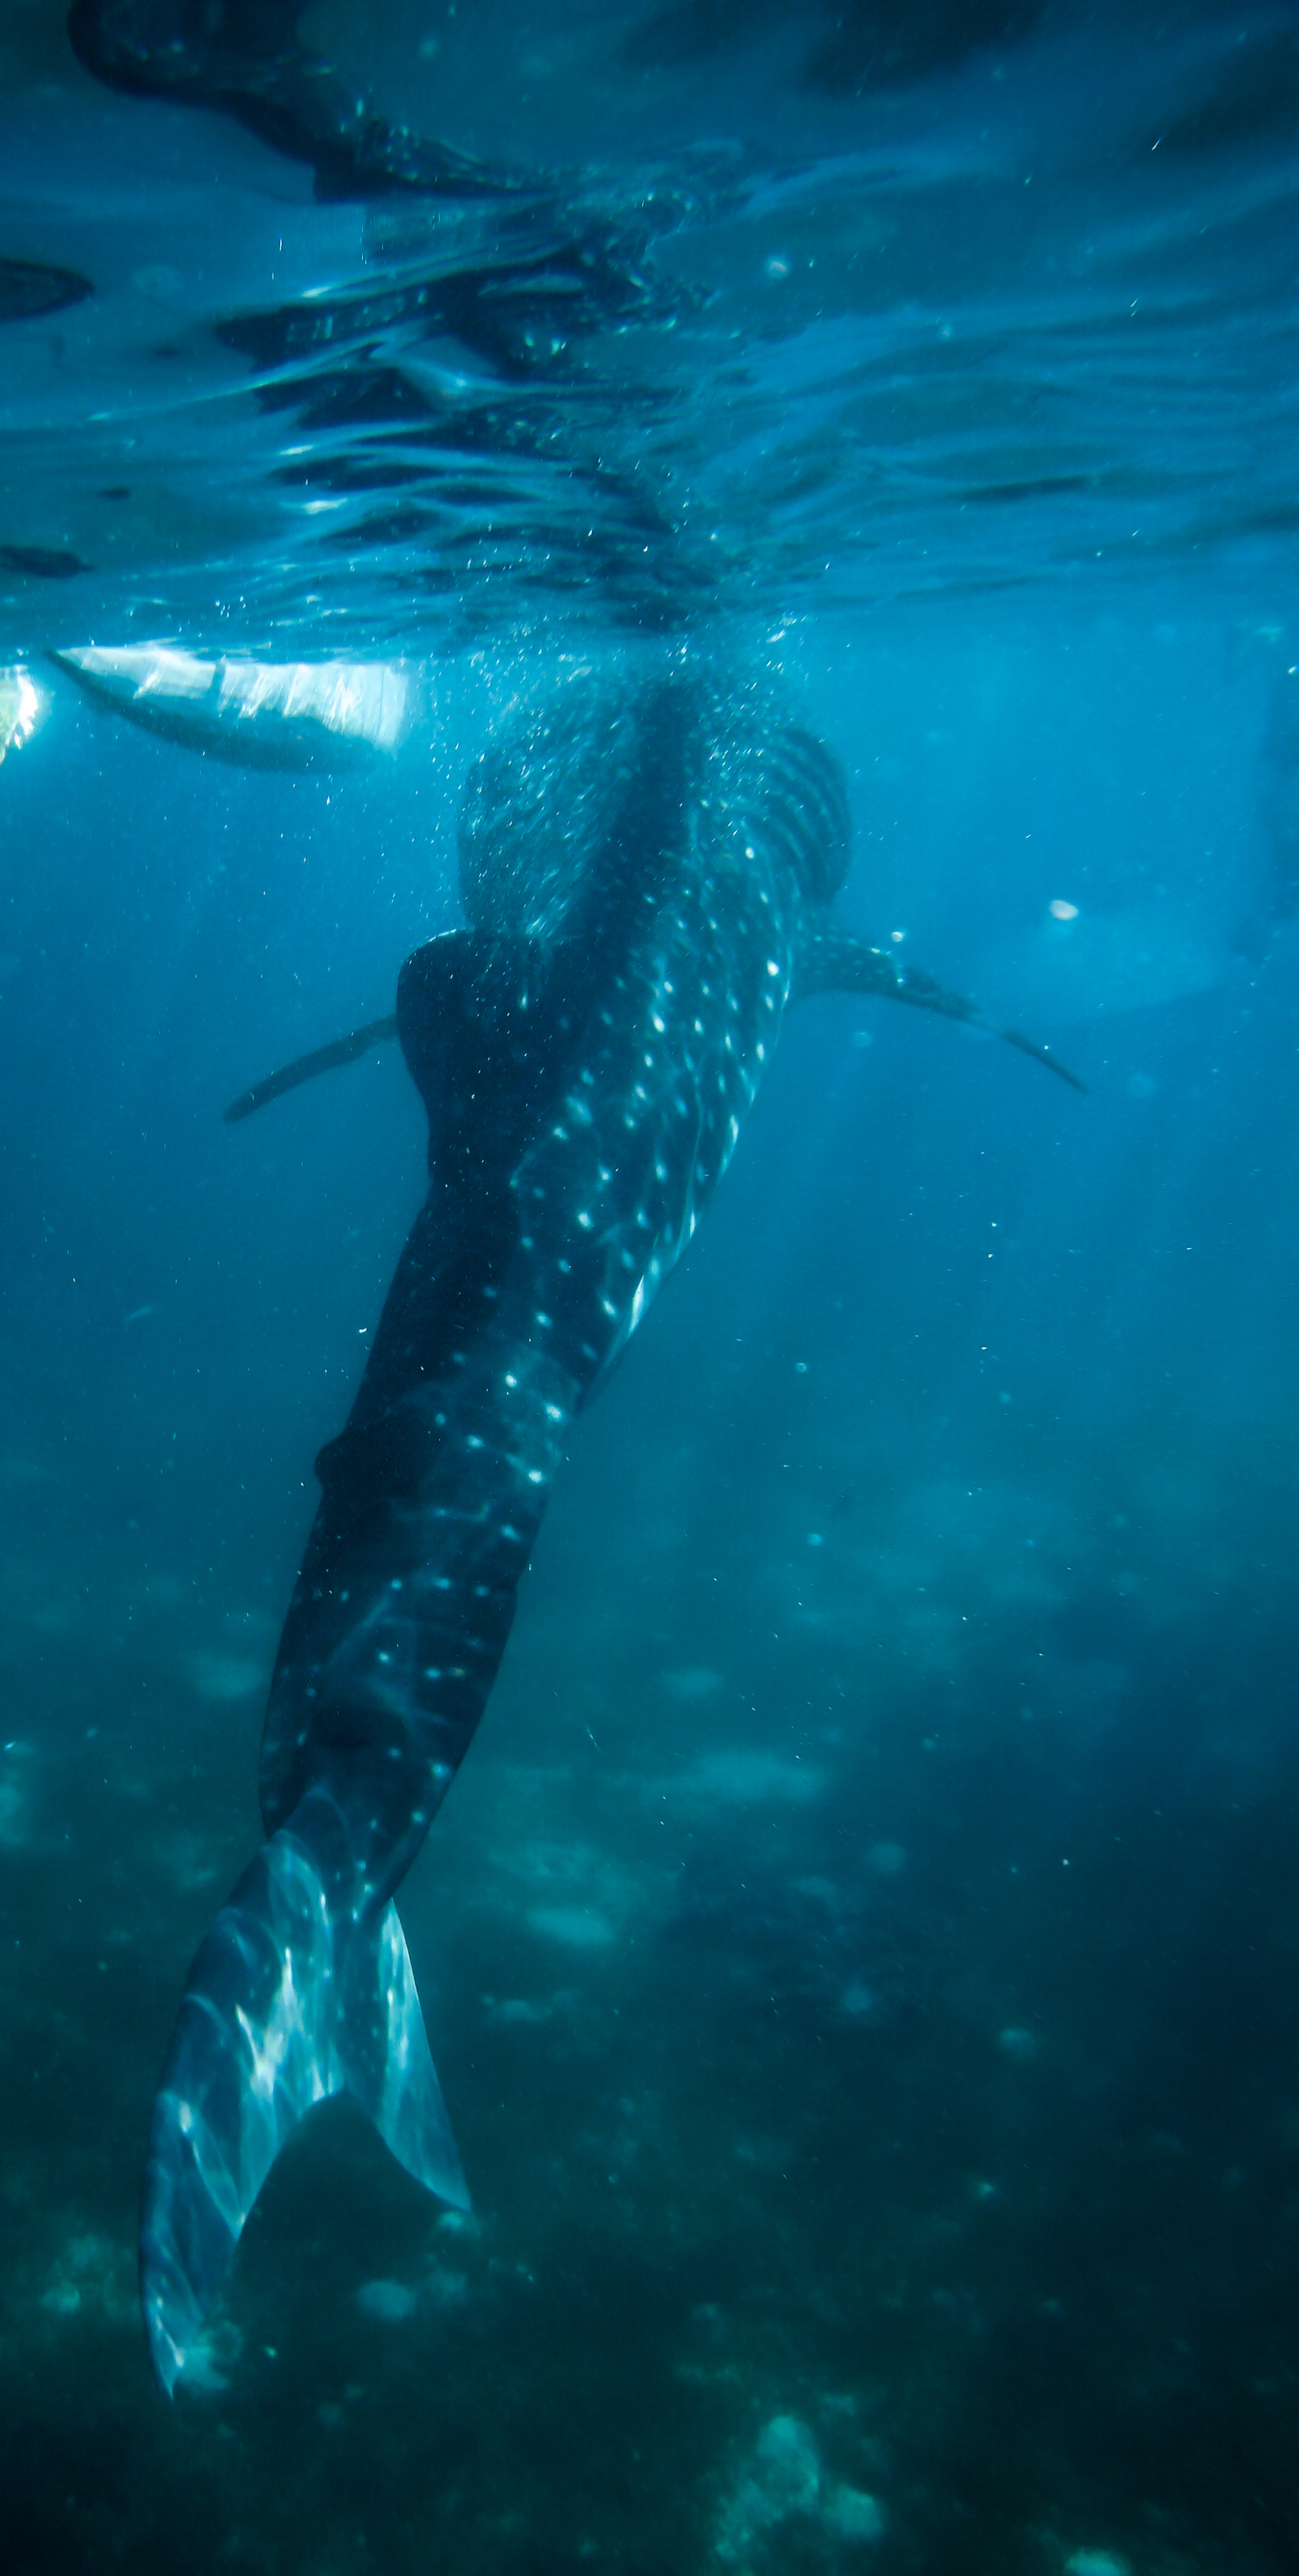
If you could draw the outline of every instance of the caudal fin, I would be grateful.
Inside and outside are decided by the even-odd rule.
[[[167,2394],[200,2339],[249,2211],[285,2139],[311,2105],[345,2089],[354,2097],[409,2172],[440,2198],[463,2210],[470,2206],[463,2173],[430,2053],[411,1964],[393,1903],[371,1923],[335,1922],[320,1872],[288,1828],[272,1837],[242,1878],[194,1960],[152,2118],[141,2235],[141,2297],[154,2369]]]

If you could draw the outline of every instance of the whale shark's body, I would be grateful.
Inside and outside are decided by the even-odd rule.
[[[346,2088],[410,2171],[452,2205],[468,2203],[393,1898],[466,1751],[498,1671],[524,1570],[575,1415],[600,1383],[690,1238],[730,1158],[792,995],[832,983],[883,992],[971,1018],[969,1008],[833,926],[828,907],[848,867],[848,812],[841,774],[826,748],[780,710],[763,684],[727,693],[710,673],[682,665],[652,683],[615,690],[576,677],[540,714],[524,718],[471,776],[461,831],[461,883],[469,927],[435,940],[407,961],[398,984],[397,1031],[430,1115],[430,1191],[400,1260],[350,1420],[317,1461],[323,1492],[275,1662],[260,1770],[266,1841],[195,1959],[153,2118],[142,2239],[142,2289],[154,2364],[168,2389],[198,2339],[244,2220],[281,2143],[311,2103]]]
[[[317,1462],[324,1489],[274,1667],[260,1773],[267,1840],[195,1960],[154,2118],[143,2230],[143,2292],[154,2363],[169,2387],[197,2336],[250,2205],[282,2140],[312,2101],[347,2087],[411,2171],[453,2204],[466,2199],[392,1899],[465,1752],[496,1676],[525,1568],[572,1423],[686,1244],[729,1159],[820,915],[848,862],[847,810],[835,765],[811,736],[774,720],[764,699],[728,703],[708,680],[680,675],[616,697],[579,682],[482,766],[471,786],[462,838],[462,885],[470,923],[409,958],[398,985],[398,1033],[430,1117],[430,1191],[401,1259],[348,1425]]]

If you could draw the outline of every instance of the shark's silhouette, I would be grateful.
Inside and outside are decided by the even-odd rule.
[[[849,818],[841,771],[826,748],[777,704],[765,683],[727,689],[712,671],[680,662],[660,678],[616,689],[576,676],[541,711],[519,719],[471,775],[462,818],[459,873],[468,927],[431,941],[401,969],[395,1027],[430,1116],[430,1190],[398,1265],[349,1422],[316,1462],[323,1492],[274,1666],[260,1768],[266,1840],[194,1961],[153,2118],[142,2234],[142,2294],[155,2370],[168,2390],[199,2337],[245,2219],[280,2145],[312,2102],[346,2089],[411,2173],[453,2206],[468,2203],[393,1898],[466,1751],[497,1673],[525,1568],[574,1417],[607,1373],[686,1244],[726,1167],[792,998],[832,986],[888,995],[970,1020],[972,1008],[834,925],[829,908],[849,864]],[[243,1096],[233,1115],[388,1032],[380,1022]]]

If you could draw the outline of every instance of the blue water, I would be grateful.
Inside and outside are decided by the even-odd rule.
[[[0,662],[30,671],[42,720],[0,768],[0,1122],[4,1139],[0,1842],[0,2563],[7,2570],[627,2576],[1284,2576],[1299,2563],[1295,1631],[1299,877],[1295,449],[1299,18],[1293,7],[972,11],[989,42],[888,53],[886,10],[803,10],[338,6],[311,23],[384,113],[535,181],[524,198],[316,204],[309,172],[220,114],[107,92],[74,62],[57,7],[15,10],[0,29],[0,257],[73,271],[94,293],[0,321]],[[421,1106],[392,1049],[227,1129],[220,1107],[269,1067],[389,1009],[401,959],[457,916],[454,819],[469,766],[519,692],[580,660],[637,670],[685,645],[779,672],[845,765],[856,838],[843,918],[1053,1048],[1088,1094],[966,1028],[842,995],[799,1007],[699,1239],[573,1439],[486,1721],[401,1901],[475,2215],[440,2214],[345,2107],[314,2113],[275,2168],[245,2233],[200,2384],[157,2396],[135,2304],[135,2231],[149,2109],[190,1956],[260,1835],[255,1770],[266,1682],[315,1499],[312,1458],[341,1424],[424,1179]],[[163,639],[203,656],[401,658],[418,681],[419,719],[393,759],[256,772],[149,735],[77,692],[50,652]]]

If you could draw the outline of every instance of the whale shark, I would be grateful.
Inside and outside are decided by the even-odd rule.
[[[692,1236],[726,1169],[792,1000],[841,985],[975,1020],[974,1008],[836,925],[830,908],[849,867],[846,782],[830,750],[757,679],[738,686],[684,660],[651,678],[615,685],[576,672],[543,704],[515,715],[469,775],[458,842],[465,923],[409,956],[398,980],[394,1029],[429,1116],[429,1191],[400,1258],[348,1421],[315,1462],[322,1491],[273,1668],[259,1770],[265,1839],[192,1964],[152,2119],[140,2247],[144,2315],[156,2377],[167,2392],[200,2342],[249,2210],[280,2147],[313,2104],[345,2090],[411,2174],[454,2209],[469,2203],[394,1898],[466,1753],[497,1675],[526,1565],[575,1419],[604,1381]],[[289,1071],[294,1080],[348,1058],[342,1041]],[[292,1084],[279,1076],[232,1106],[241,1116]]]

